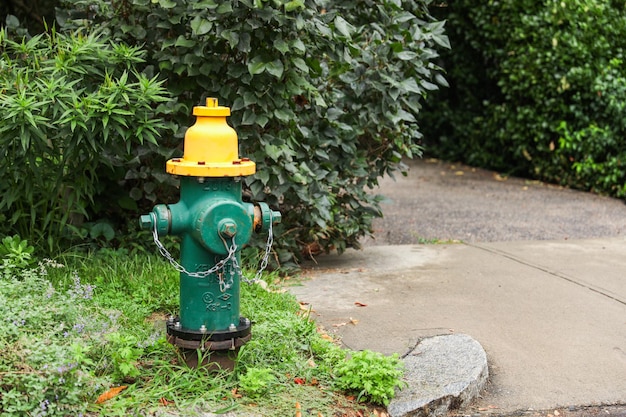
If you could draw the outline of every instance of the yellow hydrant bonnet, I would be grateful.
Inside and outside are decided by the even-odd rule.
[[[231,177],[246,176],[254,174],[256,170],[256,164],[247,158],[239,158],[238,149],[238,139],[237,134],[233,128],[227,124],[226,117],[230,116],[230,107],[218,106],[218,100],[214,98],[207,98],[205,106],[195,106],[192,113],[197,117],[196,123],[187,130],[184,141],[184,154],[182,158],[174,158],[166,162],[166,171],[172,175],[203,177]]]

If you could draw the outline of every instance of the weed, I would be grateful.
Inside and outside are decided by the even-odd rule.
[[[358,396],[359,400],[369,400],[375,403],[387,405],[393,397],[395,388],[404,386],[402,379],[403,372],[400,360],[397,354],[390,356],[385,356],[379,353],[370,351],[361,351],[352,354],[351,358],[343,363],[339,364],[336,371],[338,377],[337,385],[342,389],[358,392]]]
[[[239,385],[246,394],[252,398],[257,398],[270,392],[272,385],[276,383],[277,380],[272,370],[268,368],[248,368],[245,374],[241,375],[239,379]]]
[[[14,271],[26,268],[30,266],[35,262],[32,256],[34,251],[34,247],[28,244],[26,240],[21,239],[17,234],[13,236],[5,236],[0,242],[0,274],[5,275],[5,277],[9,277]]]

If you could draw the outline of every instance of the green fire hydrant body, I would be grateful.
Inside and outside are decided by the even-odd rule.
[[[240,265],[240,248],[249,241],[253,232],[271,231],[272,225],[280,221],[281,215],[263,203],[252,204],[242,201],[242,176],[254,174],[256,167],[253,161],[238,156],[238,140],[235,132],[226,122],[226,116],[230,115],[230,108],[218,106],[216,99],[207,99],[207,105],[193,108],[198,121],[186,132],[183,158],[175,158],[167,161],[167,172],[180,176],[180,200],[176,204],[155,206],[150,214],[141,216],[140,223],[143,228],[152,230],[155,242],[161,252],[180,271],[180,317],[170,317],[167,323],[168,342],[189,351],[206,350],[219,353],[236,351],[251,338],[251,321],[240,316],[240,285],[242,277]],[[181,236],[180,263],[175,261],[157,238],[168,234]]]

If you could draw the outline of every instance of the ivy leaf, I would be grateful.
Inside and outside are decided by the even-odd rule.
[[[247,109],[244,113],[241,123],[243,125],[251,125],[255,123],[256,117],[255,113],[251,110]]]
[[[396,54],[396,56],[401,60],[405,61],[409,61],[414,59],[418,57],[418,55],[416,52],[410,51],[403,51]]]
[[[337,16],[334,21],[335,27],[339,32],[341,34],[347,38],[351,38],[351,34],[354,30],[354,27],[346,21],[343,17],[339,16]]]
[[[266,64],[262,59],[260,56],[257,56],[252,59],[247,65],[249,74],[252,75],[257,75],[263,73],[266,69]]]
[[[303,42],[299,39],[294,39],[296,40],[291,41],[291,47],[297,51],[297,52],[304,53],[306,52],[306,48]]]
[[[219,6],[216,11],[219,14],[224,14],[233,12],[232,3],[227,1],[219,5]]]
[[[400,85],[404,90],[410,92],[420,94],[422,93],[422,90],[417,83],[415,79],[416,78],[408,78],[401,82]],[[437,90],[437,86],[431,83],[427,83],[434,87],[433,90]],[[429,89],[421,83],[425,82],[422,80],[420,83],[424,88]]]
[[[438,88],[438,86],[437,85],[425,80],[421,80],[420,83],[421,86],[425,89],[431,91],[437,90]]]
[[[233,49],[237,47],[239,43],[239,37],[238,33],[232,30],[225,30],[219,35],[223,38],[227,40],[231,48]]]
[[[304,8],[305,6],[303,1],[301,0],[293,0],[286,3],[285,4],[285,10],[286,12],[290,12],[295,10],[299,8]]]
[[[302,72],[307,73],[309,72],[309,67],[303,59],[298,57],[292,60],[292,64],[297,68],[301,70]]]
[[[90,236],[93,240],[101,236],[105,238],[106,241],[111,241],[115,236],[115,232],[111,225],[105,222],[99,222],[94,225],[90,230]]]
[[[213,23],[205,19],[198,15],[190,22],[191,29],[194,35],[198,36],[203,35],[211,31],[212,27],[213,27]]]
[[[237,49],[242,52],[247,53],[251,52],[251,37],[249,33],[244,32],[239,34],[239,42],[237,45]]]
[[[20,23],[18,18],[16,16],[9,14],[7,14],[5,22],[7,27],[11,29],[15,29],[19,28]]]
[[[292,117],[293,116],[291,112],[287,110],[283,109],[277,109],[274,111],[274,115],[280,120],[285,122],[289,121]]]
[[[258,115],[255,120],[255,124],[256,124],[261,127],[265,127],[269,120],[269,118],[263,115]]]
[[[289,45],[281,38],[277,38],[273,43],[274,47],[280,52],[283,54],[287,53],[289,50]]]
[[[171,9],[175,7],[177,5],[175,1],[169,0],[158,0],[159,5],[164,8],[167,9]]]
[[[281,60],[277,59],[267,64],[266,67],[267,72],[275,77],[280,79],[282,77],[284,70],[284,66]]]
[[[183,47],[190,48],[195,46],[197,41],[193,40],[187,39],[182,35],[180,35],[177,39],[174,46],[179,47]]]

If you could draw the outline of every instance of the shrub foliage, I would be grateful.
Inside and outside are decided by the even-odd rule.
[[[428,111],[423,113],[424,132],[436,153],[447,158],[581,188],[625,197],[626,131],[626,68],[624,62],[626,47],[626,16],[624,3],[610,0],[477,1],[460,0],[432,10],[439,18],[447,18],[452,49],[443,59],[451,87],[437,95]]]
[[[137,48],[107,42],[96,35],[67,35],[60,33],[44,34],[18,41],[10,40],[6,30],[1,30],[0,35],[0,109],[3,118],[0,129],[0,235],[7,231],[26,237],[35,244],[54,251],[66,239],[84,235],[87,229],[81,226],[86,218],[103,217],[130,205],[116,181],[125,179],[125,165],[138,164],[138,155],[143,143],[156,143],[159,130],[165,125],[155,116],[154,105],[167,96],[160,82],[133,71],[133,66],[143,60]],[[89,228],[92,237],[109,236],[111,227],[102,223]]]
[[[185,127],[191,124],[191,106],[201,104],[205,96],[213,96],[232,109],[231,121],[239,135],[241,154],[257,161],[258,174],[245,180],[252,199],[266,201],[283,212],[283,222],[278,231],[277,260],[283,264],[301,255],[335,248],[340,252],[349,247],[359,247],[358,240],[371,232],[371,220],[380,214],[379,197],[367,192],[376,185],[381,176],[402,169],[401,158],[418,156],[420,133],[415,119],[425,95],[443,81],[434,62],[439,47],[448,45],[442,24],[429,16],[425,1],[384,1],[362,0],[347,3],[312,0],[240,0],[236,2],[164,0],[138,0],[104,1],[66,0],[64,12],[56,16],[65,28],[99,26],[114,39],[146,49],[146,73],[159,73],[176,101],[171,107],[171,118],[177,125],[177,134],[161,142],[164,147],[179,147]],[[154,173],[163,171],[163,164],[146,167]]]

